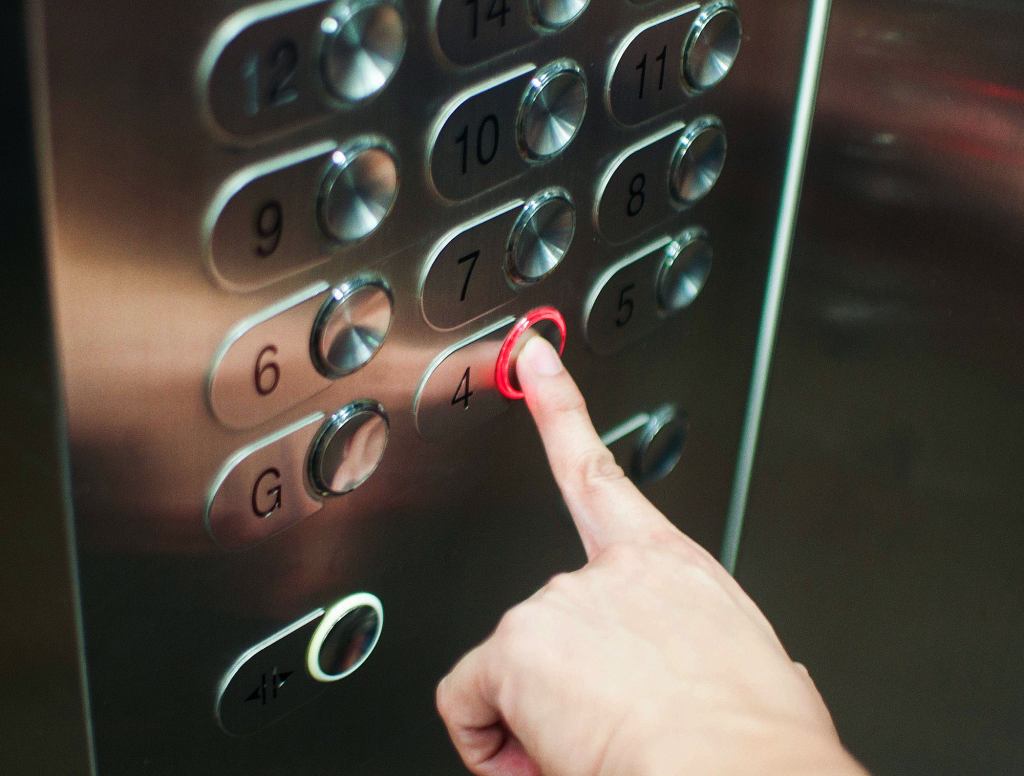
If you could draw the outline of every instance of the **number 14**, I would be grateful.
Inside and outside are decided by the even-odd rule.
[[[487,21],[498,21],[500,27],[504,28],[506,25],[506,18],[510,10],[508,6],[508,0],[490,0],[489,5],[485,19]],[[480,16],[480,0],[466,0],[466,6],[472,8],[472,13],[470,23],[470,29],[471,37],[475,39],[479,36]]]

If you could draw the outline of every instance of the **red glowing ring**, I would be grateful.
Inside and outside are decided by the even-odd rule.
[[[495,383],[500,393],[508,399],[519,400],[524,398],[523,392],[512,385],[510,370],[511,357],[517,342],[526,331],[543,321],[549,321],[555,324],[559,332],[561,341],[558,350],[560,357],[564,351],[567,333],[566,323],[561,313],[554,307],[546,306],[537,308],[529,312],[515,323],[502,345],[497,359],[495,371]]]

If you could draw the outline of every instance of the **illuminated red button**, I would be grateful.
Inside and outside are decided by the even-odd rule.
[[[501,348],[496,362],[495,383],[500,393],[508,399],[517,400],[522,399],[524,395],[515,376],[515,364],[519,353],[527,340],[523,335],[532,329],[538,334],[548,339],[561,356],[564,350],[567,330],[565,321],[561,313],[553,307],[546,306],[532,310],[517,321],[507,336]]]

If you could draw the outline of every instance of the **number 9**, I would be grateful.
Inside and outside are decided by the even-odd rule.
[[[274,253],[279,245],[283,229],[283,208],[279,201],[274,200],[264,204],[257,212],[254,225],[255,231],[258,241],[254,249],[255,253],[261,257],[268,257]]]

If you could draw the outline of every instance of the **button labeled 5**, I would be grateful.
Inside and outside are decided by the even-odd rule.
[[[585,314],[585,325],[588,342],[597,353],[610,354],[657,329],[663,320],[691,305],[702,289],[711,270],[712,254],[707,235],[702,228],[695,227],[686,230],[674,239],[665,238],[642,249],[609,268],[599,279],[588,299]]]

